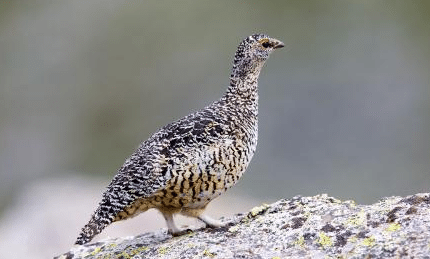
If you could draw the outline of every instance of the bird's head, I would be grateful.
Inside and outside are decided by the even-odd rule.
[[[248,37],[241,42],[236,52],[235,56],[233,69],[232,76],[237,76],[242,77],[248,74],[256,72],[258,73],[262,66],[269,56],[271,52],[276,49],[284,47],[284,43],[276,39],[270,37],[264,34],[255,34]]]

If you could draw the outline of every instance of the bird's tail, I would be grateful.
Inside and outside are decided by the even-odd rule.
[[[106,215],[103,211],[100,206],[99,207],[96,211],[92,216],[90,220],[82,229],[75,243],[76,244],[81,245],[85,244],[89,242],[107,226],[113,221],[112,217],[106,217]]]
[[[109,198],[106,195],[99,205],[97,209],[92,216],[90,220],[82,229],[75,243],[76,244],[81,245],[85,244],[89,242],[98,234],[105,228],[114,221],[119,212],[123,210],[124,205],[120,203],[113,205]]]

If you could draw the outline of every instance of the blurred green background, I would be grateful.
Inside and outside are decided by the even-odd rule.
[[[138,145],[160,127],[207,105],[221,96],[226,89],[234,52],[242,39],[253,33],[262,32],[283,41],[288,46],[272,54],[260,76],[260,111],[259,142],[256,154],[245,176],[228,195],[254,201],[273,201],[298,195],[310,196],[323,192],[341,199],[353,199],[360,203],[371,203],[384,196],[404,195],[428,191],[430,176],[430,1],[388,0],[341,1],[309,0],[281,1],[165,1],[79,0],[69,1],[28,0],[0,2],[0,216],[8,226],[15,224],[12,220],[21,214],[20,226],[34,213],[26,204],[30,202],[33,211],[49,211],[42,202],[55,197],[61,205],[67,207],[67,214],[72,218],[80,203],[89,200],[92,205],[85,209],[77,225],[64,221],[51,231],[50,238],[40,238],[46,247],[66,235],[66,241],[40,253],[59,253],[71,246],[80,228],[86,222],[106,185],[117,170]],[[82,185],[93,191],[90,195],[83,195]],[[72,225],[70,232],[63,230],[61,224]],[[61,215],[48,220],[65,220]],[[41,221],[46,220],[47,214],[41,214]],[[25,239],[18,235],[15,242]],[[37,258],[37,249],[31,253]]]

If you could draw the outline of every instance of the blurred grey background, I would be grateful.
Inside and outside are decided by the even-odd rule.
[[[73,1],[24,0],[3,2],[0,6],[0,241],[2,249],[1,258],[17,254],[27,258],[44,258],[67,251],[73,243],[81,227],[87,222],[107,183],[138,144],[163,125],[205,106],[220,97],[226,89],[233,55],[239,42],[250,34],[262,32],[285,42],[288,47],[273,53],[260,76],[260,120],[258,148],[250,167],[240,183],[212,206],[212,213],[221,216],[245,210],[262,202],[269,202],[298,195],[308,196],[325,193],[343,200],[352,199],[360,203],[373,203],[383,196],[404,195],[428,191],[430,176],[430,28],[430,1],[389,0],[343,1],[307,0],[285,1],[133,1],[114,0]],[[106,232],[113,236],[124,236],[164,226],[163,218],[154,212],[123,223],[116,233],[111,226]]]

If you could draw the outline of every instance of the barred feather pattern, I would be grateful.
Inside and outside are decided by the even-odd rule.
[[[223,193],[237,182],[247,168],[256,149],[258,136],[258,77],[264,63],[273,49],[283,47],[283,43],[264,34],[254,34],[241,42],[235,55],[229,86],[222,98],[203,109],[165,126],[141,144],[137,150],[129,157],[118,171],[104,193],[102,200],[88,223],[82,230],[75,244],[85,244],[112,222],[132,217],[151,208],[157,208],[162,212],[191,214],[200,215],[209,202]],[[195,209],[196,213],[189,213]]]

